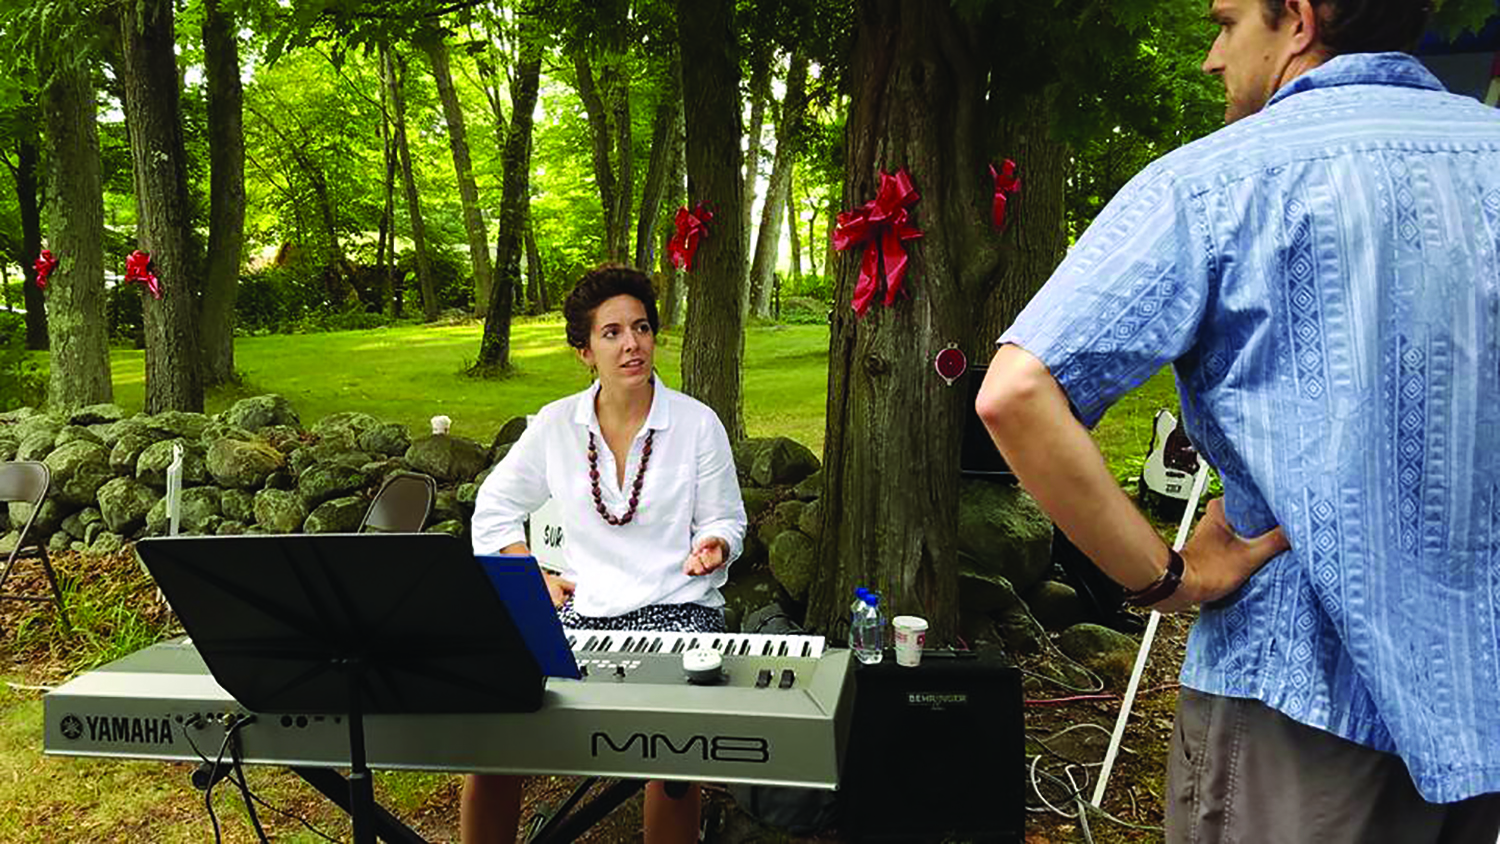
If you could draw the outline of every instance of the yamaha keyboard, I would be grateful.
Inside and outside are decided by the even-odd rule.
[[[680,634],[567,630],[583,679],[548,679],[541,710],[523,713],[364,716],[367,758],[370,768],[478,773],[567,774],[837,788],[853,700],[849,650],[825,649],[822,637],[739,634]],[[219,686],[188,639],[160,643],[75,678],[45,695],[45,750],[46,754],[198,762],[219,752],[227,724],[251,715]],[[349,727],[339,714],[258,715],[238,729],[241,758],[245,763],[308,767],[340,767],[349,765]],[[688,683],[681,655],[694,647],[709,647],[722,655],[723,680],[711,686]]]

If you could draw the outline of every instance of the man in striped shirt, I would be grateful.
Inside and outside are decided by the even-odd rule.
[[[1421,35],[1429,12],[1425,0],[1213,0],[1209,15],[1220,31],[1203,67],[1226,85],[1228,127],[1153,162],[1115,197],[1000,341],[976,406],[1010,465],[1068,536],[1143,606],[1200,609],[1182,670],[1182,690],[1168,771],[1167,824],[1170,841],[1495,841],[1500,831],[1500,112],[1447,92],[1407,51]],[[1113,402],[1168,363],[1175,365],[1186,429],[1219,474],[1225,487],[1180,555],[1169,550],[1115,484],[1086,432]]]

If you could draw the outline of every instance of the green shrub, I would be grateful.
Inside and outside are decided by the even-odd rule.
[[[784,280],[782,290],[784,300],[798,297],[815,299],[828,304],[832,302],[835,279],[830,276],[807,274],[799,276],[787,276]]]
[[[235,302],[238,331],[249,334],[286,332],[302,321],[308,314],[325,308],[326,295],[320,282],[302,266],[291,264],[283,266],[272,267],[253,274],[241,276]]]
[[[472,310],[474,298],[472,271],[471,265],[466,255],[450,248],[440,246],[429,248],[429,258],[439,310],[454,308]],[[403,313],[408,316],[420,316],[422,312],[421,294],[416,267],[415,252],[408,250],[400,255],[397,262],[398,275],[404,273],[407,280],[403,304]]]
[[[368,311],[364,305],[357,301],[351,301],[345,305],[343,309],[335,311],[324,308],[312,310],[304,314],[291,329],[298,333],[310,333],[328,331],[360,330],[386,326],[396,321],[383,314]]]
[[[780,321],[787,324],[820,325],[829,323],[830,306],[825,302],[814,297],[787,297],[781,302]]]
[[[113,344],[124,345],[134,348],[144,348],[143,306],[141,300],[141,286],[137,284],[126,284],[118,280],[113,286],[106,289],[106,314],[109,331],[109,342]]]
[[[35,407],[44,403],[46,395],[46,379],[37,364],[31,361],[25,346],[26,331],[25,318],[20,314],[0,310],[0,412],[26,406]]]

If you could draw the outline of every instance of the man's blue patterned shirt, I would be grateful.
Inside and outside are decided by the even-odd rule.
[[[1190,638],[1181,682],[1202,692],[1257,699],[1298,721],[1403,758],[1424,798],[1445,803],[1500,790],[1500,203],[1500,111],[1449,93],[1410,55],[1391,53],[1341,56],[1285,85],[1262,111],[1153,162],[1115,197],[1000,341],[1017,344],[1044,361],[1086,426],[1167,362],[1175,365],[1187,432],[1221,475],[1229,520],[1245,536],[1283,525],[1293,544],[1233,595],[1203,609]]]

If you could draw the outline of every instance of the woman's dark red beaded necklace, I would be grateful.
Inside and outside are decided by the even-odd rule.
[[[627,524],[632,521],[637,510],[644,477],[652,450],[654,430],[649,430],[643,446],[640,463],[631,490],[629,501],[629,507],[623,516],[617,517],[609,513],[602,500],[599,478],[598,463],[598,454],[594,434],[590,430],[588,445],[589,476],[591,480],[592,494],[598,513],[608,524],[615,526]]]

